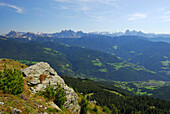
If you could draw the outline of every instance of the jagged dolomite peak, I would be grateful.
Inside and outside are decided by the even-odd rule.
[[[69,109],[73,111],[73,113],[77,114],[80,113],[80,106],[78,104],[78,96],[74,91],[74,90],[66,85],[63,79],[59,76],[58,75],[54,70],[55,69],[52,69],[48,63],[42,62],[40,62],[27,68],[21,70],[25,78],[29,78],[31,80],[28,83],[28,85],[34,85],[34,89],[32,86],[31,89],[32,93],[35,93],[40,91],[44,91],[46,87],[49,83],[49,81],[54,88],[58,86],[58,83],[64,89],[66,97],[66,101],[64,105],[64,107]],[[40,83],[40,79],[39,79],[42,74],[48,75],[47,76],[43,82],[44,83]]]

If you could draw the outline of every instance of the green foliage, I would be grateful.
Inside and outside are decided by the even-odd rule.
[[[15,70],[10,69],[6,69],[6,65],[4,65],[4,72],[0,71],[0,89],[3,90],[4,93],[8,93],[15,94],[15,95],[23,92],[23,88],[24,82],[23,76],[21,71],[14,69]]]
[[[63,89],[62,89],[60,86],[56,88],[56,91],[54,103],[56,104],[61,108],[62,108],[65,102],[65,93]]]
[[[135,53],[135,51],[131,51],[128,53]]]
[[[117,108],[113,103],[111,106],[111,110],[113,114],[118,114],[118,112],[119,112]]]
[[[54,108],[47,108],[47,112],[50,113],[54,113],[58,112],[58,110]]]
[[[50,81],[45,90],[44,96],[45,94],[45,98],[46,97],[50,99],[54,98],[56,93],[55,89],[50,85]]]
[[[113,47],[116,51],[118,48],[118,46],[113,46]]]
[[[95,59],[97,60],[90,61],[96,66],[97,66],[101,67],[102,65],[102,64],[99,59]]]
[[[46,88],[44,94],[46,98],[50,99],[54,99],[54,103],[60,107],[61,108],[63,108],[63,106],[65,102],[65,93],[63,89],[61,88],[59,84],[57,85],[59,86],[54,89],[55,88],[51,86],[50,81]]]
[[[153,95],[155,98],[159,98],[163,99],[168,100],[170,101],[170,96],[169,98],[170,92],[170,86],[164,86],[166,87],[161,87],[152,91]]]
[[[28,41],[26,44],[21,42],[16,42],[18,41],[7,39],[9,40],[0,40],[0,53],[4,53],[0,55],[1,58],[11,58],[17,60],[26,60],[25,62],[29,64],[29,65],[34,63],[32,62],[43,61],[48,62],[57,72],[60,76],[74,76],[87,78],[98,79],[110,80],[125,81],[138,81],[149,80],[153,79],[160,80],[165,79],[159,75],[151,73],[145,69],[123,61],[124,60],[120,59],[114,55],[107,53],[99,51],[76,47],[67,47],[64,45],[59,44],[54,41],[55,42],[32,42]],[[115,46],[117,46],[121,48],[119,45],[115,44],[110,47],[117,45]],[[136,53],[140,53],[139,52],[133,49]],[[42,38],[38,40],[43,40],[43,38]],[[112,47],[111,50],[115,50]],[[93,40],[94,39],[90,39],[90,41]],[[112,64],[107,64],[107,63],[111,63]],[[102,46],[100,45],[100,47],[104,47]],[[44,53],[44,51],[46,52],[48,53]],[[134,54],[129,54],[132,55]]]
[[[93,110],[93,111],[97,113],[98,111],[98,109],[96,105],[95,106]]]
[[[111,113],[110,109],[106,106],[103,107],[103,112],[105,112],[109,114],[111,114]],[[115,113],[114,112],[114,114],[115,114]]]
[[[84,97],[82,95],[82,98],[80,102],[79,103],[79,104],[81,108],[81,112],[79,113],[84,114],[86,114],[88,110],[88,100]]]
[[[77,39],[56,39],[56,42],[64,43],[69,45],[71,46],[75,46],[84,47],[89,49],[98,50],[104,52],[108,52],[112,54],[113,53],[117,56],[121,57],[123,59],[138,65],[143,66],[146,68],[159,74],[162,75],[168,76],[168,71],[170,71],[170,69],[161,69],[164,65],[168,66],[168,61],[162,63],[162,61],[166,61],[170,56],[169,49],[170,51],[170,46],[168,43],[158,42],[152,42],[141,37],[137,36],[121,36],[117,37],[101,36],[84,36],[84,37]],[[107,62],[110,63],[112,62]]]
[[[170,66],[169,63],[170,65],[170,60],[165,60],[167,61],[161,61],[163,66]]]
[[[107,72],[107,69],[99,69],[100,72]]]
[[[166,101],[159,99],[155,99],[151,97],[145,96],[139,96],[129,95],[123,91],[127,91],[120,88],[115,87],[114,84],[110,86],[104,85],[93,81],[88,79],[79,79],[68,77],[63,77],[67,85],[70,85],[80,93],[87,96],[87,95],[92,94],[90,95],[92,96],[87,99],[93,101],[93,100],[97,101],[97,105],[104,107],[105,112],[109,113],[111,112],[114,114],[123,114],[121,113],[128,114],[133,114],[141,112],[143,114],[164,114],[169,113],[170,105],[170,101]],[[116,94],[111,91],[114,91],[119,92],[122,96]],[[168,92],[167,95],[169,95]]]

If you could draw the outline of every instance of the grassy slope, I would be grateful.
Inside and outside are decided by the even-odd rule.
[[[17,69],[23,69],[28,67],[28,66],[23,64],[10,59],[0,59],[0,70],[3,70],[4,68],[4,64],[6,64],[6,67],[9,69],[13,68],[12,69],[14,68]]]
[[[22,113],[33,113],[46,112],[50,112],[51,109],[51,111],[55,109],[53,109],[46,104],[47,103],[45,99],[46,98],[44,98],[40,96],[34,96],[28,89],[28,87],[25,80],[24,85],[24,92],[18,95],[6,94],[4,94],[1,90],[0,93],[0,102],[3,102],[4,104],[5,105],[0,105],[0,112],[10,113],[14,108],[16,108],[22,111]],[[7,68],[11,69],[10,68],[22,69],[27,67],[29,67],[23,64],[10,59],[0,59],[0,70],[3,70],[4,66],[5,63]],[[45,107],[47,108],[48,106],[48,109],[45,109]]]
[[[0,102],[3,102],[4,104],[5,105],[0,105],[0,112],[9,113],[15,108],[16,108],[22,111],[22,113],[27,113],[36,114],[44,112],[51,113],[53,113],[58,112],[60,114],[71,114],[72,112],[71,110],[65,109],[64,108],[62,112],[59,112],[55,109],[49,106],[48,104],[48,100],[44,98],[44,97],[37,94],[33,95],[29,90],[30,87],[27,84],[25,80],[24,83],[24,92],[18,95],[6,94],[4,94],[0,89]],[[20,69],[27,68],[28,66],[18,62],[11,59],[7,59],[3,58],[4,59],[0,59],[0,70],[3,70],[4,63],[5,63],[7,68],[12,68]],[[89,106],[88,104],[89,109],[88,114],[94,114],[95,112],[94,113],[93,109],[95,105],[94,104],[89,102]],[[100,114],[105,114],[102,110],[102,108],[98,106],[97,106]]]

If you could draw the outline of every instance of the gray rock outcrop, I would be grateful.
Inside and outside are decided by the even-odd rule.
[[[40,62],[27,68],[21,70],[25,78],[26,78],[30,79],[28,83],[28,85],[34,85],[34,87],[31,87],[32,94],[40,91],[44,91],[46,87],[49,83],[50,81],[51,86],[56,87],[58,87],[58,84],[64,89],[66,97],[66,102],[64,103],[64,107],[69,109],[73,111],[73,113],[77,114],[80,113],[80,106],[78,104],[78,96],[74,91],[74,90],[66,85],[63,79],[59,76],[58,75],[54,70],[55,69],[52,69],[48,63],[42,62]],[[40,83],[40,75],[42,75],[43,74],[48,76],[44,79],[43,83]]]

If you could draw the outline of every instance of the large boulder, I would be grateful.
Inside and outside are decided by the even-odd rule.
[[[42,62],[40,62],[27,68],[21,70],[25,78],[29,79],[28,84],[29,85],[35,87],[31,87],[32,94],[40,91],[44,91],[46,87],[49,83],[50,81],[51,86],[55,87],[54,88],[58,87],[59,84],[60,86],[60,87],[64,89],[66,97],[66,102],[64,103],[64,107],[69,109],[73,111],[73,113],[77,113],[76,114],[80,113],[80,106],[78,104],[78,96],[74,91],[74,90],[66,85],[63,79],[59,76],[58,75],[54,70],[55,69],[52,69],[48,63]],[[41,84],[40,82],[40,75],[47,75],[47,76]]]

